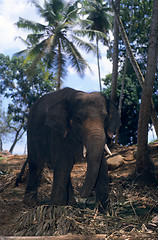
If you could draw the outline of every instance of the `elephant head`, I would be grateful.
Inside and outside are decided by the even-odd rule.
[[[112,101],[108,99],[102,94],[97,92],[89,93],[74,90],[69,88],[65,88],[65,89],[58,91],[54,100],[51,98],[49,104],[46,109],[45,120],[45,125],[49,126],[55,131],[63,138],[67,141],[71,140],[71,144],[82,144],[87,161],[87,172],[86,176],[81,192],[81,197],[87,197],[90,195],[96,184],[100,168],[104,150],[104,147],[107,143],[107,136],[112,137],[115,131],[120,125],[120,119],[119,114],[115,106]]]

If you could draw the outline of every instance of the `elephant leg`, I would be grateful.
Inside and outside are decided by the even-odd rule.
[[[100,203],[99,206],[100,206],[99,209],[100,211],[104,211],[104,210],[106,207],[108,202],[109,188],[108,170],[108,168],[106,160],[104,156],[103,155],[100,168],[98,177],[95,188],[96,200]]]
[[[68,187],[68,204],[73,206],[76,205],[76,201],[74,196],[74,192],[71,180],[71,178],[69,178]]]
[[[28,181],[25,192],[24,201],[27,205],[34,206],[37,204],[37,197],[39,182],[40,184],[41,175],[43,168],[43,164],[39,162],[37,163],[33,161],[32,160],[31,162],[29,158],[29,173]]]
[[[72,187],[72,186],[70,183],[70,173],[72,169],[73,165],[73,157],[66,151],[67,152],[62,152],[60,151],[62,150],[58,151],[58,155],[56,157],[54,167],[53,183],[53,187],[51,197],[51,204],[54,205],[67,205],[68,203],[69,193],[72,199],[73,192]]]

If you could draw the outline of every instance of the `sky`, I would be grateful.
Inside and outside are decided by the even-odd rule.
[[[20,16],[26,19],[31,20],[38,22],[44,23],[37,13],[35,7],[31,3],[31,1],[27,0],[0,0],[0,53],[4,53],[2,54],[12,56],[17,52],[22,50],[26,48],[26,47],[21,40],[17,38],[19,36],[25,39],[29,32],[17,28],[15,24],[19,19]],[[74,69],[68,68],[69,72],[64,81],[63,87],[70,87],[88,92],[95,91],[99,91],[99,86],[97,64],[97,60],[95,54],[87,54],[83,52],[84,57],[88,63],[92,70],[92,72],[87,69],[85,72],[85,76],[82,78],[76,73]],[[100,61],[101,77],[105,77],[108,74],[112,72],[112,64],[106,57],[106,47],[100,44],[100,52],[102,57]],[[23,154],[26,148],[26,134],[20,142],[16,146],[14,152],[16,154]],[[4,144],[3,148],[8,150],[11,144],[9,140]],[[39,0],[41,6],[45,0]]]

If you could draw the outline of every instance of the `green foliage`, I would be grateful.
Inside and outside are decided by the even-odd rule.
[[[130,39],[130,44],[136,59],[145,78],[147,63],[148,47],[148,43],[150,31],[150,27],[152,10],[153,0],[147,0],[141,1],[135,0],[129,1],[125,0],[121,0],[120,5],[120,17],[123,23],[123,25],[127,34]],[[138,119],[139,104],[141,96],[141,88],[134,71],[132,65],[128,60],[128,62],[126,73],[125,86],[123,102],[122,115],[122,125],[120,129],[119,141],[122,145],[136,143]],[[119,43],[119,68],[118,91],[117,93],[119,98],[121,87],[121,79],[123,74],[124,62],[126,55],[126,50],[123,41],[120,36]],[[158,67],[154,84],[153,97],[155,107],[158,112],[158,83],[157,79],[158,75]],[[110,75],[105,78],[104,82],[106,87],[106,91],[110,94],[111,77]],[[113,49],[113,40],[107,55],[111,60]],[[131,5],[133,1],[133,6]]]
[[[147,0],[143,1],[133,0],[134,4],[133,3],[132,19],[132,23],[131,27],[129,24],[130,20],[130,14],[128,9],[132,8],[131,7],[131,1],[126,1],[122,0],[121,2],[121,6],[122,6],[120,14],[127,33],[127,35],[129,35],[130,27],[132,31],[131,37],[130,35],[132,49],[139,64],[140,64],[141,70],[144,74],[145,69],[146,71],[147,54],[149,37],[151,18],[152,10],[153,0]],[[122,51],[124,49],[123,44],[121,40]],[[143,59],[143,63],[142,65],[142,61]]]
[[[0,141],[5,134],[6,136],[6,134],[8,131],[8,123],[10,120],[10,116],[6,114],[2,107],[2,102],[0,99]]]
[[[8,134],[11,135],[9,134],[14,134],[16,126],[17,127],[18,127],[18,123],[15,124],[14,120],[13,122],[13,118],[12,114],[9,114],[4,111],[6,110],[3,110],[2,101],[0,101],[0,151],[4,150],[3,149],[3,143],[6,139],[7,141]]]
[[[30,76],[30,72],[28,70],[32,62],[28,62],[28,63],[24,65],[24,60],[21,56],[20,58],[14,57],[10,59],[9,57],[2,54],[0,54],[0,93],[2,94],[4,101],[8,102],[8,106],[7,113],[1,113],[0,120],[0,141],[3,137],[3,140],[7,138],[6,134],[11,133],[13,137],[9,139],[13,141],[13,142],[11,147],[9,151],[12,152],[14,148],[16,143],[18,142],[25,132],[27,127],[27,118],[29,110],[33,103],[42,95],[48,92],[55,90],[56,86],[54,78],[50,72],[45,70],[45,66],[42,62],[34,68],[34,74]]]
[[[139,100],[140,94],[137,87],[137,80],[133,81],[132,76],[130,77],[126,77],[124,95],[122,107],[121,120],[122,125],[121,125],[119,133],[119,144],[125,145],[136,144],[137,140],[137,128],[139,113]],[[103,91],[106,95],[110,97],[112,75],[110,74],[103,79],[105,87]],[[121,84],[122,74],[121,73],[118,80],[117,99],[117,103],[119,100],[119,98],[121,90]]]
[[[140,67],[143,74],[145,74],[147,59],[148,44],[150,28],[152,10],[153,0],[146,0],[142,1],[136,0],[129,1],[127,0],[121,0],[120,3],[120,17],[128,37],[129,37],[130,34],[130,44],[131,46],[136,59],[139,64]],[[121,62],[124,60],[126,52],[125,47],[123,41],[120,36],[119,45],[119,62]],[[112,58],[112,53],[113,49],[112,48],[113,42],[112,40],[111,45],[111,46],[108,52],[108,57]],[[132,5],[132,1],[133,1],[133,7]]]
[[[53,90],[56,86],[54,82],[53,76],[49,72],[45,72],[42,62],[39,66],[34,69],[35,73],[33,77],[29,75],[26,69],[31,65],[31,61],[24,66],[24,59],[15,57],[11,59],[7,56],[0,54],[0,93],[4,95],[5,98],[8,98],[9,103],[8,106],[8,113],[13,116],[13,121],[18,122],[25,122],[28,114],[28,110],[37,99],[43,94]]]

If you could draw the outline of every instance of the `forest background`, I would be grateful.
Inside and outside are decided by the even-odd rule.
[[[0,61],[0,79],[1,101],[6,110],[1,107],[0,118],[1,125],[0,128],[0,136],[3,148],[3,142],[9,142],[10,146],[10,151],[13,152],[14,148],[21,137],[26,131],[26,127],[27,117],[29,109],[35,100],[45,93],[54,90],[58,88],[57,78],[57,74],[52,65],[48,66],[45,61],[46,55],[38,62],[33,74],[30,79],[30,72],[28,75],[28,67],[30,67],[36,58],[29,58],[26,64],[24,65],[26,55],[20,56],[20,54],[12,57],[13,54],[23,49],[24,44],[8,51],[1,48]],[[68,64],[73,57],[67,54],[67,58],[63,58],[64,67],[63,75],[61,79],[62,87],[67,86],[86,91],[101,90],[110,97],[112,82],[112,64],[114,44],[114,40],[113,36],[114,32],[114,15],[108,1],[94,1],[94,5],[88,1],[74,1],[73,4],[74,9],[77,9],[73,29],[80,28],[80,37],[90,45],[76,43],[76,48],[84,47],[81,51],[82,55],[87,61],[85,68],[87,63],[91,66],[93,73],[83,68],[81,72],[76,68],[75,70]],[[141,94],[141,88],[134,70],[127,56],[125,46],[118,32],[118,75],[116,104],[119,105],[121,93],[122,91],[122,102],[121,113],[122,125],[119,131],[118,143],[124,145],[137,144],[137,133]],[[144,76],[146,73],[149,35],[153,4],[153,0],[143,0],[145,1],[132,0],[134,1],[120,0],[120,17],[127,34],[135,57]],[[30,22],[26,22],[26,19],[34,20],[33,16],[30,12],[24,21],[19,20],[17,25],[20,29],[28,27],[29,31],[16,33],[15,37],[19,35],[23,37],[23,41],[26,45],[27,51],[36,39],[32,39]],[[158,110],[158,84],[157,77],[158,69],[157,67],[153,90],[153,100],[157,112]],[[96,32],[94,21],[98,18],[100,19],[99,23],[101,24]],[[37,8],[35,1],[27,1],[30,5],[30,9]],[[43,18],[36,17],[37,22],[41,24],[45,24]],[[77,75],[77,72],[85,76],[82,81]],[[33,34],[39,34],[38,29],[33,28]],[[92,45],[96,42],[96,47],[98,38],[99,50]],[[24,142],[20,143],[25,145],[26,137],[25,135]],[[89,53],[90,50],[94,50],[93,54]],[[43,1],[40,1],[41,6],[43,6]],[[18,1],[11,1],[17,4]],[[83,23],[83,19],[88,21]],[[3,28],[7,28],[4,23]],[[71,37],[70,32],[67,37]],[[101,60],[97,62],[97,57]],[[105,34],[99,34],[99,31]],[[124,87],[122,83],[124,78]],[[73,62],[73,66],[77,63]],[[102,73],[100,77],[98,73]],[[21,42],[18,39],[18,44]],[[17,17],[24,17],[20,15]],[[2,13],[1,18],[4,16]],[[36,57],[40,55],[36,54]]]

